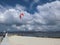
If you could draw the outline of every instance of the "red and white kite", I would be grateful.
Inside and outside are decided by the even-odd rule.
[[[20,20],[22,17],[23,16],[25,15],[22,13],[20,15]]]

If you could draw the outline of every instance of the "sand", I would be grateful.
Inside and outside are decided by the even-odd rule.
[[[9,40],[10,44],[13,45],[60,45],[60,39],[58,38],[46,38],[36,37],[32,37],[20,36],[12,36],[7,38],[9,38]]]
[[[4,37],[0,36],[0,44],[2,42],[3,38]]]

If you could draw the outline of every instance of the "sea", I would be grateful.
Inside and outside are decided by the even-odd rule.
[[[18,35],[16,36],[22,36],[33,37],[37,37],[50,38],[60,38],[60,31],[14,31],[12,32],[8,31],[4,33],[2,32],[0,32],[0,45],[6,45],[4,44],[9,45],[8,41],[7,38],[8,40],[7,36],[5,36],[7,32],[8,36]]]
[[[8,33],[9,36],[13,35],[24,36],[37,37],[42,37],[55,38],[60,38],[60,31],[7,31],[5,32],[0,32],[0,36],[4,36],[5,38],[5,34]]]

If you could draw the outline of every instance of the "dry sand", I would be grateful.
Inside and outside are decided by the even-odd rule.
[[[9,39],[9,43],[10,41],[11,45],[60,45],[60,39],[58,38],[43,38],[35,37],[31,37],[19,36],[10,36],[12,37],[8,37]]]

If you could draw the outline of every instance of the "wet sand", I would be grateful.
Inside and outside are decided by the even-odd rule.
[[[20,36],[10,36],[9,38],[8,36],[10,44],[13,45],[60,45],[60,38],[48,38],[36,37],[32,37]]]

